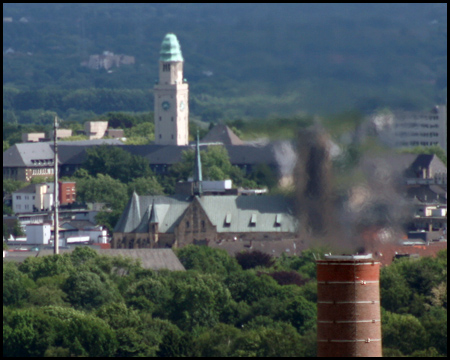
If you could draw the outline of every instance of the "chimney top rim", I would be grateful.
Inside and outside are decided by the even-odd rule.
[[[349,260],[369,260],[373,259],[372,253],[368,253],[370,254],[353,255],[349,255],[345,254],[341,255],[337,255],[325,254],[324,256],[326,260],[344,260],[342,261]]]

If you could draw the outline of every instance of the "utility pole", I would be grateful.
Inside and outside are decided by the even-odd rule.
[[[54,254],[59,254],[59,222],[58,207],[59,203],[58,194],[58,159],[57,136],[57,130],[58,126],[57,122],[57,118],[55,115],[54,122],[54,197],[54,219],[53,223],[54,227]]]

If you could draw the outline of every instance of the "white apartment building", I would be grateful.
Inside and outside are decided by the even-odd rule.
[[[395,147],[405,147],[428,146],[439,145],[447,152],[447,105],[440,105],[434,107],[430,112],[417,112],[399,111],[387,112],[372,116],[371,121],[382,140]]]
[[[36,198],[36,184],[31,184],[17,191],[12,193],[12,209],[14,213],[22,213],[33,212],[35,204]]]

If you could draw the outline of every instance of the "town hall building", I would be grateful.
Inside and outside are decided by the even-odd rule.
[[[159,65],[159,80],[154,89],[155,144],[162,145],[171,145],[184,146],[189,144],[189,126],[188,85],[183,76],[183,68],[184,60],[182,56],[181,49],[177,37],[173,34],[169,33],[164,37],[161,47]]]

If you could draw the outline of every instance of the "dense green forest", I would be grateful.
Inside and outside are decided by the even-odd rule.
[[[366,112],[381,107],[409,109],[425,109],[446,101],[447,75],[447,4],[282,4],[112,4],[35,4],[3,3],[3,15],[13,21],[3,21],[3,121],[15,123],[45,122],[47,112],[55,112],[66,120],[84,119],[109,111],[150,111],[153,107],[152,87],[157,76],[157,65],[161,41],[166,33],[175,32],[179,38],[185,60],[185,75],[190,85],[190,108],[192,118],[209,122],[307,113],[324,114],[350,109]],[[104,51],[136,57],[135,64],[113,68],[109,71],[89,69],[80,65],[91,56]]]
[[[3,356],[161,356],[297,356],[310,357],[316,355],[316,316],[317,286],[314,256],[329,250],[316,248],[304,251],[301,256],[275,258],[259,252],[242,253],[232,257],[222,250],[191,245],[175,251],[187,272],[154,271],[143,269],[140,264],[129,259],[103,256],[86,247],[78,247],[70,254],[42,257],[30,257],[22,263],[3,262]],[[384,356],[447,356],[447,251],[439,253],[437,258],[401,259],[381,270],[381,295],[383,346]]]

